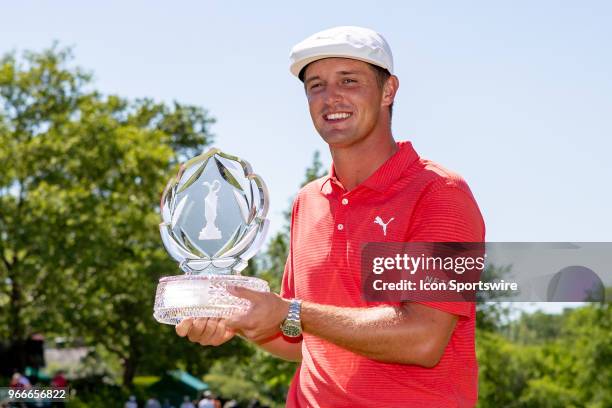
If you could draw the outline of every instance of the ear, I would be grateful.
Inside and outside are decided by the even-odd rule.
[[[391,75],[384,84],[381,102],[381,106],[390,106],[394,101],[395,96],[399,87],[399,80],[397,76]]]

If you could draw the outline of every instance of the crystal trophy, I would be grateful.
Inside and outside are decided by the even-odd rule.
[[[157,287],[154,309],[154,318],[161,323],[177,324],[185,317],[227,317],[238,309],[248,307],[249,301],[229,295],[226,286],[241,286],[260,291],[269,291],[268,283],[263,279],[240,275],[242,271],[261,246],[267,231],[268,192],[262,179],[253,173],[251,167],[246,161],[214,148],[182,164],[176,177],[170,180],[162,196],[160,205],[161,215],[160,233],[166,250],[178,263],[183,275],[162,277]]]

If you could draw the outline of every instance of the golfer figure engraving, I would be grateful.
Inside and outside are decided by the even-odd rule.
[[[205,214],[206,224],[200,232],[199,237],[200,240],[216,240],[222,238],[221,232],[215,224],[217,216],[217,209],[218,197],[217,193],[220,188],[220,183],[218,180],[214,180],[212,184],[208,182],[201,183],[208,188],[208,193],[205,198]]]

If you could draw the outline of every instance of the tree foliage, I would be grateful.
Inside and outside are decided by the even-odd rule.
[[[477,341],[478,358],[480,368],[479,407],[612,407],[612,393],[609,388],[612,383],[612,310],[609,303],[594,304],[567,310],[561,315],[549,315],[539,312],[524,315],[510,324],[509,336],[496,332],[483,330],[478,332]]]
[[[169,361],[158,356],[175,357],[187,347],[182,341],[178,347],[172,328],[161,326],[152,319],[152,305],[157,279],[177,269],[160,246],[157,206],[161,191],[180,160],[201,150],[213,141],[208,129],[213,120],[203,108],[176,103],[169,105],[148,99],[130,100],[114,95],[103,95],[94,89],[90,74],[72,65],[72,51],[55,46],[40,53],[27,52],[20,58],[14,52],[0,59],[0,283],[0,336],[18,345],[34,333],[82,339],[86,345],[101,345],[122,360],[125,384],[129,384],[141,364],[153,366]]]

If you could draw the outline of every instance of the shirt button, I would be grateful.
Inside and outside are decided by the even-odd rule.
[[[337,227],[338,230],[343,230],[344,227],[343,224],[338,224]]]
[[[348,204],[348,200],[347,198],[343,198],[341,202],[343,205],[347,205]]]

